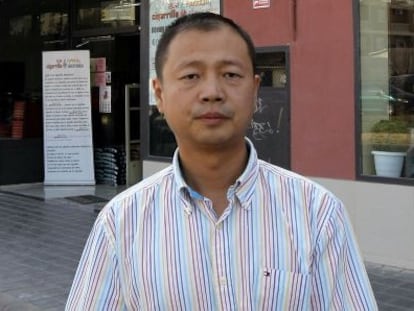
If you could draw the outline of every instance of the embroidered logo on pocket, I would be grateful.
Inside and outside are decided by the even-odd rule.
[[[305,274],[298,273],[276,269],[268,268],[263,268],[259,277],[258,287],[256,288],[257,298],[256,310],[306,310],[309,306],[309,284],[310,276]]]

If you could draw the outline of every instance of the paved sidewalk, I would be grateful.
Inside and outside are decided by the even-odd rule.
[[[63,198],[52,198],[46,200],[2,192],[0,187],[0,311],[59,311],[63,310],[77,264],[85,242],[99,209],[103,206],[105,202],[93,203],[83,202],[79,203]],[[372,263],[367,263],[367,268],[378,302],[380,310],[406,311],[414,309],[414,271],[380,265]],[[111,197],[111,193],[106,194]]]
[[[10,297],[14,297],[16,302],[27,303],[38,308],[43,311],[62,310],[77,266],[78,261],[90,229],[96,217],[95,209],[104,203],[84,205],[64,199],[53,199],[45,201],[7,194],[0,194],[0,293],[7,296],[0,296],[0,310],[20,311],[35,310],[30,308],[24,309],[22,305],[12,308],[10,306]],[[5,305],[9,305],[9,309],[6,309]]]
[[[0,310],[3,311],[42,311],[39,308],[31,304],[25,303],[19,300],[12,296],[5,294],[0,293]]]

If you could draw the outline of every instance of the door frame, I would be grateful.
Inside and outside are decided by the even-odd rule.
[[[256,55],[259,60],[260,54],[277,53],[283,52],[285,56],[286,80],[286,84],[285,88],[286,96],[286,102],[284,114],[287,116],[287,132],[285,136],[286,141],[283,144],[283,148],[286,148],[286,158],[284,159],[284,163],[280,164],[281,163],[275,164],[287,169],[291,169],[291,95],[290,58],[290,47],[285,45],[283,46],[260,47],[256,48]]]

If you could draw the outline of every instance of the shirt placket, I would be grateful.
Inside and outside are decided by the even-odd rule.
[[[219,310],[229,310],[228,305],[229,307],[229,281],[228,270],[226,266],[226,245],[224,227],[223,220],[215,224],[214,237],[215,258],[216,274],[216,291],[218,296]]]
[[[208,199],[204,198],[201,202],[201,208],[205,213],[209,220],[211,225],[210,230],[210,236],[211,260],[213,267],[213,271],[214,275],[212,279],[216,298],[215,300],[216,304],[215,310],[221,310],[225,311],[230,310],[234,310],[234,300],[232,296],[231,272],[228,263],[229,249],[228,251],[229,243],[229,238],[227,234],[228,217],[230,213],[231,209],[226,209],[218,220],[213,210],[212,202]],[[229,204],[233,204],[234,199],[229,199]]]

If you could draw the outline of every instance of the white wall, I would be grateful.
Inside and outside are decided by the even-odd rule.
[[[414,269],[414,186],[391,185],[387,184],[352,181],[337,180],[317,178],[313,179],[332,191],[344,202],[350,215],[359,244],[365,260],[372,262],[406,268]]]
[[[414,269],[414,186],[391,185],[387,184],[317,178],[311,178],[327,188],[337,195],[345,204],[347,208],[362,252],[365,260],[376,263]],[[169,165],[169,163],[150,161],[143,161],[143,174],[145,178]]]
[[[143,163],[143,178],[144,178],[148,177],[157,172],[171,164],[169,162],[165,162],[153,161],[144,160]]]

